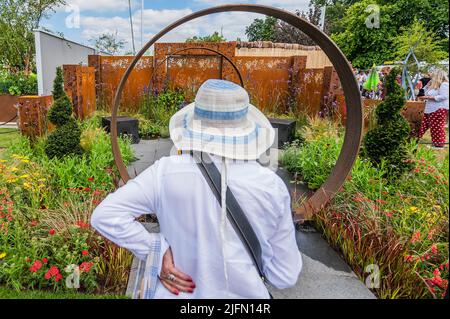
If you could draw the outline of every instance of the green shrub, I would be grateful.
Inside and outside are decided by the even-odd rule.
[[[63,96],[55,100],[52,106],[47,115],[49,121],[58,127],[63,125],[69,122],[72,117],[72,108],[70,100],[67,95],[63,95]]]
[[[140,108],[140,112],[146,119],[151,120],[153,124],[157,124],[161,126],[168,126],[170,119],[174,113],[176,113],[179,107],[184,101],[184,94],[180,91],[167,90],[156,95],[150,95],[142,100]]]
[[[387,170],[387,174],[391,178],[395,178],[402,174],[411,168],[407,146],[409,142],[410,131],[410,127],[408,123],[403,117],[401,113],[405,103],[404,91],[396,81],[396,77],[398,73],[398,69],[393,69],[386,78],[386,98],[377,108],[375,112],[377,123],[376,127],[368,132],[365,137],[363,143],[363,153],[375,166],[379,166],[384,160]]]
[[[69,154],[74,155],[78,155],[82,154],[82,149],[80,143],[81,132],[76,121],[72,118],[70,118],[69,122],[59,127],[53,132],[48,136],[45,147],[45,152],[47,156],[51,158],[56,157],[61,158]]]
[[[49,112],[48,117],[51,123],[56,126],[56,130],[49,135],[44,148],[47,155],[50,158],[56,157],[61,158],[67,155],[79,155],[82,153],[82,149],[80,145],[81,131],[76,120],[72,116],[72,106],[69,98],[63,88],[63,77],[61,68],[58,66],[53,86],[53,91],[54,102]]]
[[[37,78],[36,74],[32,74],[26,75],[22,73],[12,74],[6,71],[0,71],[0,94],[18,95],[36,95],[38,92]]]
[[[301,141],[296,141],[288,145],[284,150],[280,159],[283,166],[289,171],[293,173],[299,173],[303,180],[307,184],[310,189],[318,189],[328,177],[337,160],[342,144],[342,139],[337,139],[333,137],[323,136],[321,139],[313,142],[301,143]]]
[[[52,93],[54,100],[56,100],[66,95],[64,89],[63,84],[64,86],[63,74],[62,69],[61,67],[57,67],[56,71],[56,75],[53,84],[53,88]]]

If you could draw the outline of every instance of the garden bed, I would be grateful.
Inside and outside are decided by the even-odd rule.
[[[379,287],[372,290],[381,298],[442,298],[448,283],[448,264],[449,160],[448,152],[435,152],[425,146],[411,142],[409,148],[413,169],[398,179],[389,183],[384,177],[387,170],[374,168],[371,163],[361,157],[357,159],[351,174],[341,190],[327,207],[314,216],[315,225],[331,245],[340,251],[345,259],[359,277],[365,281],[367,277],[374,269],[379,270],[380,276]],[[297,174],[313,189],[320,187],[330,173],[335,163],[341,147],[343,131],[327,121],[316,120],[307,130],[302,132],[306,141],[302,143],[293,143],[285,149],[281,158],[282,165],[291,172]]]
[[[44,147],[45,138],[38,139],[32,146],[27,138],[19,136],[17,141],[0,154],[0,285],[2,289],[18,291],[33,290],[73,294],[80,292],[90,294],[124,294],[129,269],[132,259],[132,255],[98,235],[89,225],[90,215],[97,204],[118,185],[118,173],[114,167],[109,135],[100,128],[100,118],[96,117],[79,124],[82,130],[81,145],[83,149],[83,155],[49,159],[45,154]],[[129,140],[119,140],[120,147],[125,163],[129,162],[133,156]],[[80,270],[79,287],[66,287],[66,279],[73,274],[76,267]],[[3,290],[2,294],[11,295]]]

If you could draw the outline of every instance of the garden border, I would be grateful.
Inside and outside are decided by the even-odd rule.
[[[111,133],[111,140],[114,159],[120,175],[124,182],[127,182],[130,178],[122,159],[117,139],[117,115],[122,94],[125,84],[130,74],[139,60],[150,47],[166,33],[187,22],[200,17],[216,13],[229,12],[233,11],[258,13],[277,18],[299,29],[311,38],[326,54],[335,68],[343,87],[347,109],[347,121],[343,144],[337,161],[330,175],[321,187],[304,203],[296,209],[294,219],[297,221],[309,219],[313,213],[324,207],[340,189],[348,176],[352,168],[358,154],[362,136],[363,116],[361,99],[359,89],[350,64],[342,52],[327,35],[314,25],[294,14],[274,7],[258,5],[236,4],[238,5],[226,5],[213,7],[195,12],[176,21],[163,29],[144,45],[132,61],[123,75],[116,93],[112,110]]]

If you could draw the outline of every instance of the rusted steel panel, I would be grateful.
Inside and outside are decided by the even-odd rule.
[[[295,90],[296,112],[303,112],[308,114],[312,116],[317,115],[320,111],[323,98],[323,91],[324,69],[300,69],[298,74],[296,77],[297,81],[293,83]]]
[[[134,56],[98,56],[98,58],[91,56],[89,60],[89,65],[95,67],[96,88],[99,107],[110,111],[116,90],[122,76],[132,60]],[[148,93],[150,80],[152,76],[153,68],[153,56],[144,56],[137,64],[130,77],[124,89],[124,97],[121,103],[122,110],[132,112],[138,111],[140,102],[143,96]]]
[[[0,95],[0,124],[8,121],[12,120],[12,123],[14,123],[18,120],[13,117],[17,116],[17,108],[16,106],[18,102],[18,98],[17,96],[9,95]]]
[[[414,137],[418,137],[418,135],[423,117],[424,113],[425,106],[425,102],[423,101],[407,101],[405,107],[402,111],[402,115],[406,118],[410,125],[411,129],[411,136]]]
[[[169,72],[169,78],[174,78],[178,87],[182,83],[191,83],[196,86],[190,87],[185,88],[188,94],[197,86],[199,81],[211,78],[220,78],[229,80],[239,84],[239,79],[232,65],[226,61],[222,61],[216,53],[200,49],[203,47],[209,48],[222,53],[234,62],[236,42],[222,42],[220,43],[156,43],[154,53],[155,61],[154,65],[158,65],[158,70],[155,70],[156,74],[154,84],[157,91],[161,90],[166,86],[168,77],[167,72]],[[176,63],[179,65],[184,62],[186,66],[205,65],[206,69],[197,68],[188,73],[182,70],[183,74],[175,75],[175,70],[179,70],[170,60],[177,61],[171,58],[166,58],[170,55],[183,49],[195,48],[197,49],[187,50],[179,54],[179,59]],[[187,56],[197,56],[197,60],[193,60]],[[164,59],[167,59],[166,65],[160,65]],[[190,61],[181,62],[184,57]],[[166,66],[171,63],[172,69]],[[199,58],[203,55],[203,59]]]
[[[166,86],[172,89],[180,89],[184,91],[186,96],[186,100],[191,101],[195,98],[195,94],[202,83],[209,79],[220,79],[222,76],[221,68],[222,62],[222,57],[215,55],[179,55],[175,56],[170,56],[166,61],[166,77],[164,80]]]
[[[92,115],[95,111],[96,107],[95,84],[95,71],[94,67],[83,66],[79,65],[63,65],[64,75],[64,88],[66,92],[71,99],[75,117],[79,119],[85,119]]]
[[[289,88],[291,73],[292,57],[236,57],[236,64],[243,76],[245,86],[250,96],[252,102],[261,110],[267,112],[286,112],[288,107]]]
[[[23,96],[19,97],[18,104],[18,125],[20,130],[23,135],[27,136],[32,139],[44,135],[48,129],[51,129],[51,125],[49,125],[47,119],[47,115],[48,111],[52,104],[53,100],[52,96],[51,95],[47,96]]]

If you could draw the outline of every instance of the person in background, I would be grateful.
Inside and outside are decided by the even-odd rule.
[[[418,90],[419,89],[418,95],[417,96],[418,98],[425,95],[424,88],[429,82],[431,80],[431,76],[430,72],[428,72],[418,81],[417,86]]]
[[[360,70],[356,77],[357,81],[359,86],[360,92],[363,92],[363,85],[367,78],[367,76],[363,70]]]
[[[443,149],[446,139],[445,125],[447,120],[449,107],[449,82],[447,73],[441,69],[436,69],[431,75],[431,79],[423,89],[425,94],[418,99],[426,101],[424,115],[419,133],[419,139],[423,136],[428,129],[430,128],[433,147],[435,149]]]

